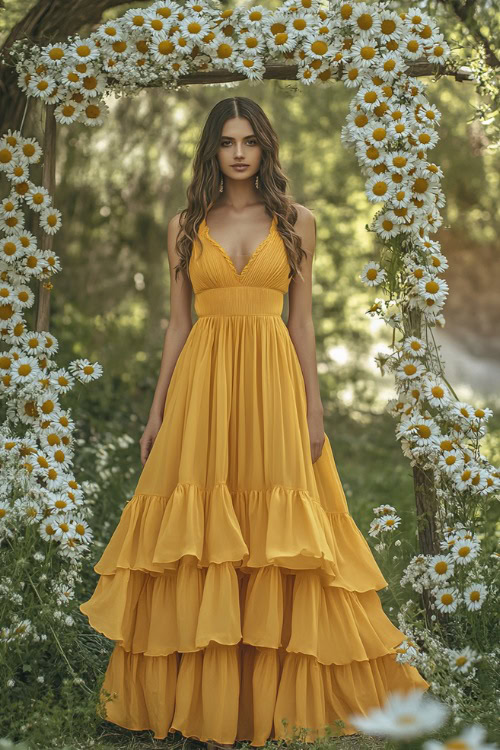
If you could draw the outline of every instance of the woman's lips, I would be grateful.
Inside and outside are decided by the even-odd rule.
[[[233,168],[238,171],[244,171],[247,167],[248,169],[248,165],[231,165],[232,167]]]

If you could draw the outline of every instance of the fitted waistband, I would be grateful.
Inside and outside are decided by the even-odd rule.
[[[199,317],[210,315],[281,315],[283,308],[283,293],[279,290],[262,287],[250,287],[237,286],[208,289],[195,294],[194,301],[195,311]]]

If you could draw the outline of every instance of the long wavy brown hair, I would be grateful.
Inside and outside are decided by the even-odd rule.
[[[217,156],[224,124],[230,118],[243,117],[248,119],[262,151],[259,173],[259,189],[270,218],[276,215],[276,227],[283,239],[290,267],[289,277],[294,278],[297,274],[303,279],[300,269],[301,260],[306,254],[301,244],[301,238],[294,230],[298,210],[292,205],[292,196],[287,193],[287,179],[280,165],[278,138],[268,118],[258,103],[247,97],[230,97],[219,101],[211,110],[204,125],[193,162],[193,178],[187,189],[187,207],[181,210],[179,218],[180,227],[176,240],[176,249],[181,261],[175,266],[175,280],[182,271],[189,279],[189,263],[194,242],[198,237],[198,228],[219,196],[220,179],[223,174],[219,166]]]

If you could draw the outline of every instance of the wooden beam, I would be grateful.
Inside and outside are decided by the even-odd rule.
[[[456,69],[443,65],[433,64],[426,61],[418,61],[409,65],[404,75],[419,77],[435,76],[436,80],[443,76],[452,76],[459,82],[474,82],[473,72],[467,67]],[[221,69],[204,72],[198,71],[178,77],[178,85],[234,82],[247,80],[245,75],[227,70]],[[266,80],[272,79],[295,81],[302,86],[296,77],[298,69],[297,64],[268,64],[262,77]],[[340,80],[343,69],[342,63],[337,72],[332,74],[333,79]],[[159,81],[149,84],[149,87],[161,87],[163,82]]]

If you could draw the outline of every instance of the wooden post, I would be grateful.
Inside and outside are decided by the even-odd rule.
[[[45,110],[45,124],[43,146],[42,184],[48,191],[53,198],[55,193],[56,135],[56,121],[54,115],[54,105],[46,105]],[[35,331],[48,331],[50,319],[50,290],[52,286],[50,281],[40,281]],[[48,234],[40,228],[37,214],[35,225],[35,231],[40,249],[46,251],[52,249],[53,235]]]
[[[413,477],[416,512],[418,544],[420,553],[426,555],[434,555],[440,552],[439,542],[436,527],[437,498],[432,474],[425,471],[417,464],[413,468]],[[407,335],[411,335],[421,338],[422,334],[422,314],[420,310],[414,308],[408,309],[403,309],[403,324]],[[431,600],[428,590],[423,590],[422,595],[422,601],[426,614],[428,627],[432,628],[431,615],[435,615],[437,621],[446,621],[446,616],[438,610],[431,610]]]

